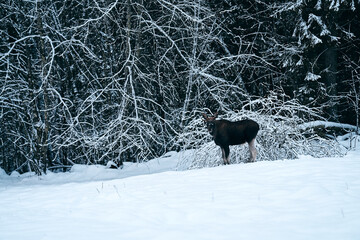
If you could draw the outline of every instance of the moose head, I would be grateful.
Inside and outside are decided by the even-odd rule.
[[[204,112],[203,115],[204,121],[206,124],[206,126],[210,134],[213,135],[213,134],[215,130],[215,120],[218,115],[218,112],[216,112],[212,117],[208,117]]]

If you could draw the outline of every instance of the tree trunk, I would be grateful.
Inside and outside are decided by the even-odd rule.
[[[45,45],[44,41],[42,37],[44,36],[43,25],[42,19],[40,14],[38,11],[37,22],[37,26],[40,37],[39,42],[40,40],[40,51],[41,65],[40,80],[42,81],[43,99],[42,98],[43,104],[43,126],[40,127],[41,131],[40,137],[38,135],[40,147],[41,162],[44,166],[43,170],[45,174],[47,167],[51,165],[51,162],[47,155],[48,151],[48,134],[49,130],[48,101],[48,77],[45,72],[46,60],[45,51],[46,53]]]
[[[325,68],[326,66],[325,78],[326,84],[328,88],[330,100],[329,108],[328,109],[328,113],[330,117],[336,119],[338,114],[338,111],[336,102],[332,100],[332,99],[338,95],[337,92],[337,64],[338,66],[337,57],[337,48],[334,46],[330,46],[325,52]]]

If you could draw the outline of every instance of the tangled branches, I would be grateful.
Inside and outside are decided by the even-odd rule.
[[[310,155],[315,157],[338,156],[344,155],[345,151],[336,141],[321,137],[311,128],[303,129],[300,125],[307,121],[321,118],[317,109],[307,107],[300,104],[293,100],[283,100],[274,95],[267,98],[263,98],[248,102],[238,111],[229,112],[221,117],[233,121],[249,118],[257,121],[260,126],[260,130],[256,139],[257,157],[257,161],[264,161],[286,159],[294,159],[301,155]],[[193,168],[212,167],[222,164],[220,148],[212,141],[204,126],[200,117],[193,120],[186,128],[184,132],[179,138],[179,142],[187,148],[194,148],[193,155],[186,155],[180,164],[188,166],[191,170]],[[239,163],[248,161],[248,147],[243,145],[231,147],[230,159],[231,163]]]

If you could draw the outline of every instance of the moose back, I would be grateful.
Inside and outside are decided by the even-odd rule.
[[[215,120],[218,114],[217,111],[212,117],[208,117],[204,112],[203,116],[208,130],[211,135],[212,135],[216,145],[220,146],[222,153],[222,157],[225,164],[230,164],[229,157],[230,152],[229,145],[237,145],[241,144],[248,143],[249,147],[250,155],[250,162],[254,162],[256,158],[255,138],[259,130],[259,125],[254,121],[250,119],[232,122],[227,120]]]

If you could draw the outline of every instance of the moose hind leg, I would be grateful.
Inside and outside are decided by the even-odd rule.
[[[225,152],[223,147],[219,147],[221,148],[222,155],[222,159],[224,162],[225,165]]]
[[[249,145],[250,158],[250,162],[255,162],[257,153],[256,151],[255,144],[255,138],[253,139],[248,143]]]
[[[224,149],[224,159],[223,157],[224,161],[225,166],[226,164],[230,164],[230,157],[229,155],[230,151],[229,146],[225,146],[221,149]]]

